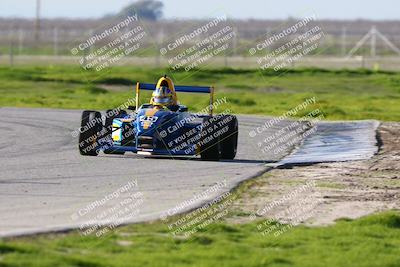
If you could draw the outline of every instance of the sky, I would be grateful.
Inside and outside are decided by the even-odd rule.
[[[211,17],[216,11],[225,13],[229,17],[243,19],[253,18],[260,19],[278,19],[292,17],[302,17],[302,14],[308,14],[313,13],[320,19],[356,19],[393,20],[400,19],[400,0],[394,0],[293,0],[210,0],[161,0],[164,4],[164,18],[204,18]],[[42,0],[41,16],[48,18],[60,17],[75,18],[91,18],[100,17],[106,14],[114,13],[118,12],[121,8],[132,2],[132,0]],[[20,17],[31,18],[35,16],[35,8],[36,0],[0,0],[0,17]]]

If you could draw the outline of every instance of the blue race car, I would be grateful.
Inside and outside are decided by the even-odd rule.
[[[169,77],[165,76],[158,80],[158,84],[136,83],[136,106],[128,108],[130,112],[123,110],[108,110],[105,116],[97,111],[83,111],[79,133],[79,150],[81,155],[88,156],[97,156],[101,150],[106,154],[122,154],[129,152],[145,155],[188,156],[200,155],[202,160],[234,159],[237,151],[238,137],[238,121],[235,115],[225,114],[213,115],[213,87],[181,86],[175,86]],[[210,93],[210,105],[206,108],[208,114],[189,113],[187,107],[178,103],[176,92],[203,93]],[[139,106],[139,98],[140,90],[152,90],[153,92],[150,103]]]

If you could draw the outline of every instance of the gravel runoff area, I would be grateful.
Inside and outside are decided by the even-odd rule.
[[[372,213],[388,210],[400,210],[400,122],[385,122],[380,124],[377,130],[377,142],[380,150],[371,158],[353,161],[298,164],[289,164],[278,167],[253,180],[243,194],[241,199],[234,204],[233,209],[241,213],[247,213],[257,217],[273,218],[283,223],[296,224],[304,223],[308,225],[326,225],[334,223],[336,219],[347,218],[354,219]],[[239,216],[228,219],[233,222],[244,223],[253,217],[250,216]]]

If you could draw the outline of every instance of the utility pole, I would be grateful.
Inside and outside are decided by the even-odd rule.
[[[14,44],[13,40],[11,40],[9,50],[9,62],[10,66],[13,66],[14,64]]]
[[[10,66],[13,66],[14,64],[14,29],[14,24],[12,24],[9,31],[8,36],[9,42],[9,62]]]
[[[53,30],[53,45],[54,55],[57,56],[58,56],[58,29],[56,26]]]
[[[35,41],[38,42],[40,37],[39,35],[40,29],[40,0],[36,0],[36,13],[35,30]]]
[[[20,28],[18,32],[18,55],[22,55],[21,54],[23,50],[24,33],[24,31]]]
[[[238,38],[238,28],[236,27],[234,27],[233,32],[234,32],[233,43],[233,56],[236,56],[237,54]]]
[[[376,55],[376,42],[377,30],[375,26],[374,25],[371,29],[370,47],[371,57],[375,57]]]
[[[341,49],[342,51],[342,56],[345,56],[346,54],[346,46],[347,32],[347,28],[344,26],[343,25],[342,32],[342,39],[341,37],[342,41],[341,39],[342,45]]]

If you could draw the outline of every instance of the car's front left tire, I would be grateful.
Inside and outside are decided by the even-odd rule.
[[[79,146],[78,144],[80,154],[84,156],[97,156],[99,153],[98,143],[98,139],[101,133],[103,127],[102,122],[101,113],[96,111],[85,110],[82,114],[81,119],[81,127],[79,135]]]

